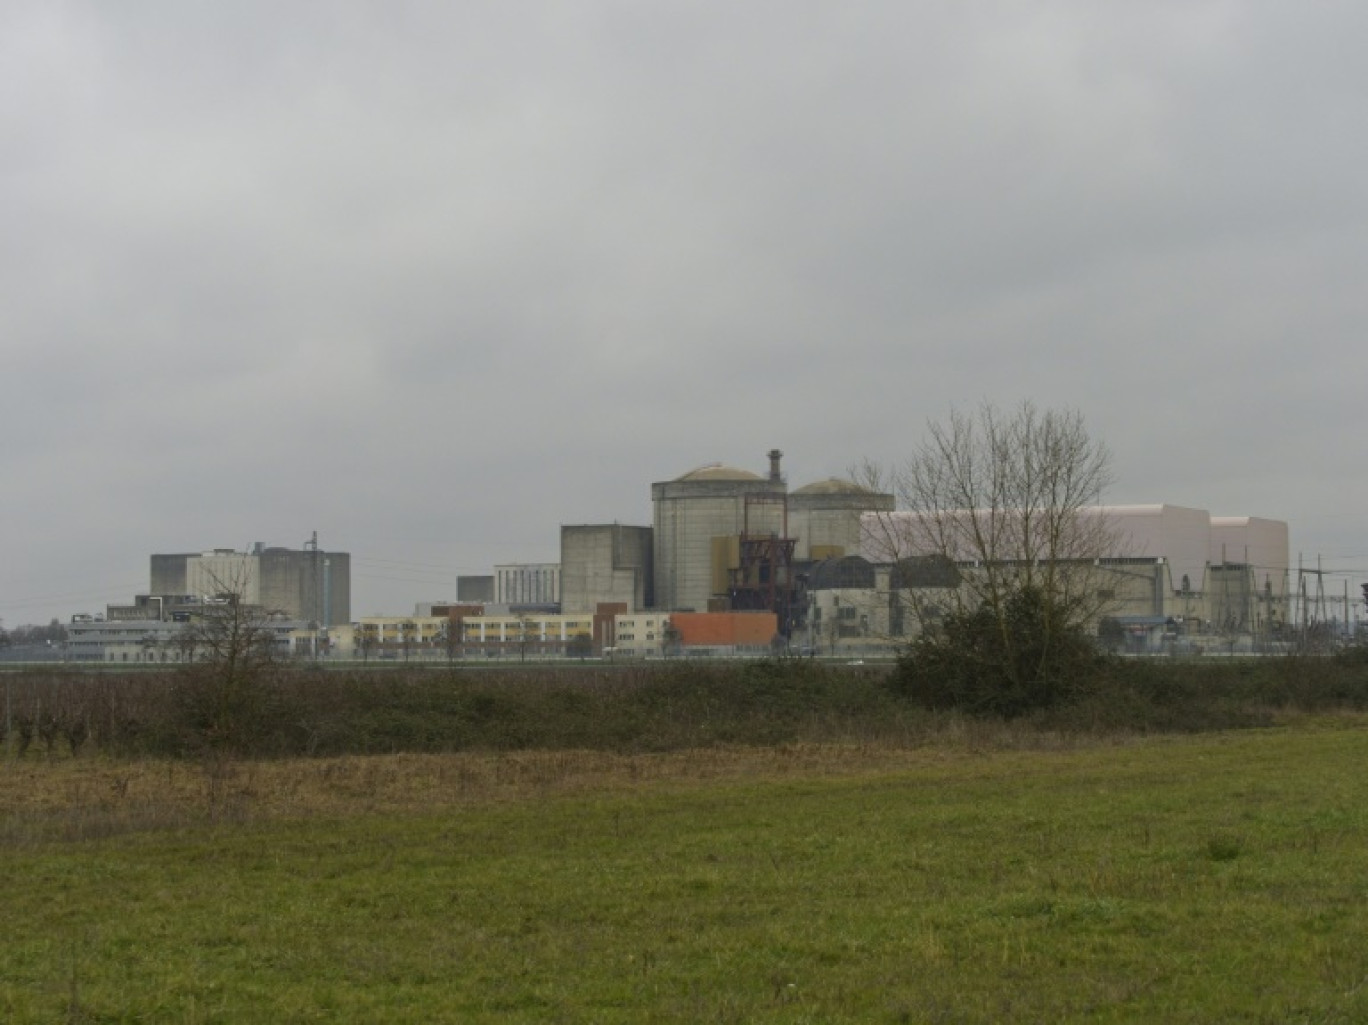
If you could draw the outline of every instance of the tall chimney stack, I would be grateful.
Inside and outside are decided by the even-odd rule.
[[[780,463],[783,453],[776,448],[767,453],[770,461],[770,473],[769,478],[772,483],[782,483],[782,477],[780,469]]]

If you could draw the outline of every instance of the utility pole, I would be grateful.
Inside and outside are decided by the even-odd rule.
[[[316,529],[304,546],[305,550],[310,552],[308,616],[312,656],[316,661],[319,651],[319,632],[323,625],[320,615],[320,554]]]
[[[1317,560],[1317,597],[1319,617],[1323,622],[1326,618],[1326,600],[1324,586],[1324,572],[1322,568],[1322,557],[1318,553]]]

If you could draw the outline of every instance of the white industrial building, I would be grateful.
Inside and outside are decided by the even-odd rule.
[[[494,566],[494,604],[505,606],[533,606],[548,607],[557,605],[560,600],[560,586],[561,568],[559,564],[547,563],[530,563],[526,564],[507,564]]]
[[[65,659],[75,662],[162,664],[193,661],[204,653],[194,645],[196,624],[191,620],[108,620],[78,615],[66,626],[67,636],[63,649]],[[251,628],[269,634],[275,653],[282,658],[299,652],[301,640],[310,643],[318,635],[300,620],[264,617],[252,620]]]
[[[1105,506],[1083,511],[1086,518],[1102,520],[1100,534],[1110,539],[1109,549],[1093,560],[1094,583],[1107,601],[1107,614],[1133,633],[1146,637],[1145,646],[1176,631],[1269,639],[1291,621],[1289,586],[1290,571],[1288,526],[1285,522],[1253,517],[1213,517],[1209,511],[1165,504]],[[887,564],[930,554],[916,548],[917,520],[911,512],[864,514],[864,555],[873,564]]]

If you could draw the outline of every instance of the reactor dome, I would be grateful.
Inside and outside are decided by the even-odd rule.
[[[795,490],[792,494],[797,495],[833,495],[870,494],[869,489],[849,480],[833,477],[806,485]]]
[[[760,481],[764,479],[757,474],[743,469],[718,463],[711,463],[694,469],[675,479],[679,482],[694,481]]]

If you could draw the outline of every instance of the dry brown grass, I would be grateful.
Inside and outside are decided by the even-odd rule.
[[[211,805],[221,804],[253,817],[341,816],[376,813],[413,813],[476,803],[523,800],[554,793],[579,793],[665,783],[748,777],[846,773],[911,764],[944,756],[944,752],[875,746],[798,744],[766,748],[721,748],[656,754],[624,755],[593,751],[415,754],[256,762],[237,761],[208,766],[182,762],[119,762],[76,759],[21,762],[0,770],[0,815],[4,820],[41,818],[83,812],[179,811],[186,822],[200,818]]]
[[[172,761],[29,757],[0,765],[0,847],[55,840],[89,839],[121,833],[263,819],[421,813],[463,806],[645,787],[657,788],[713,781],[843,776],[903,770],[969,758],[983,752],[1050,750],[1128,742],[1123,736],[1085,738],[1010,725],[949,718],[934,731],[912,737],[845,743],[794,743],[760,747],[715,747],[664,753],[626,754],[583,750],[354,756],[270,761],[227,760],[214,763]]]

